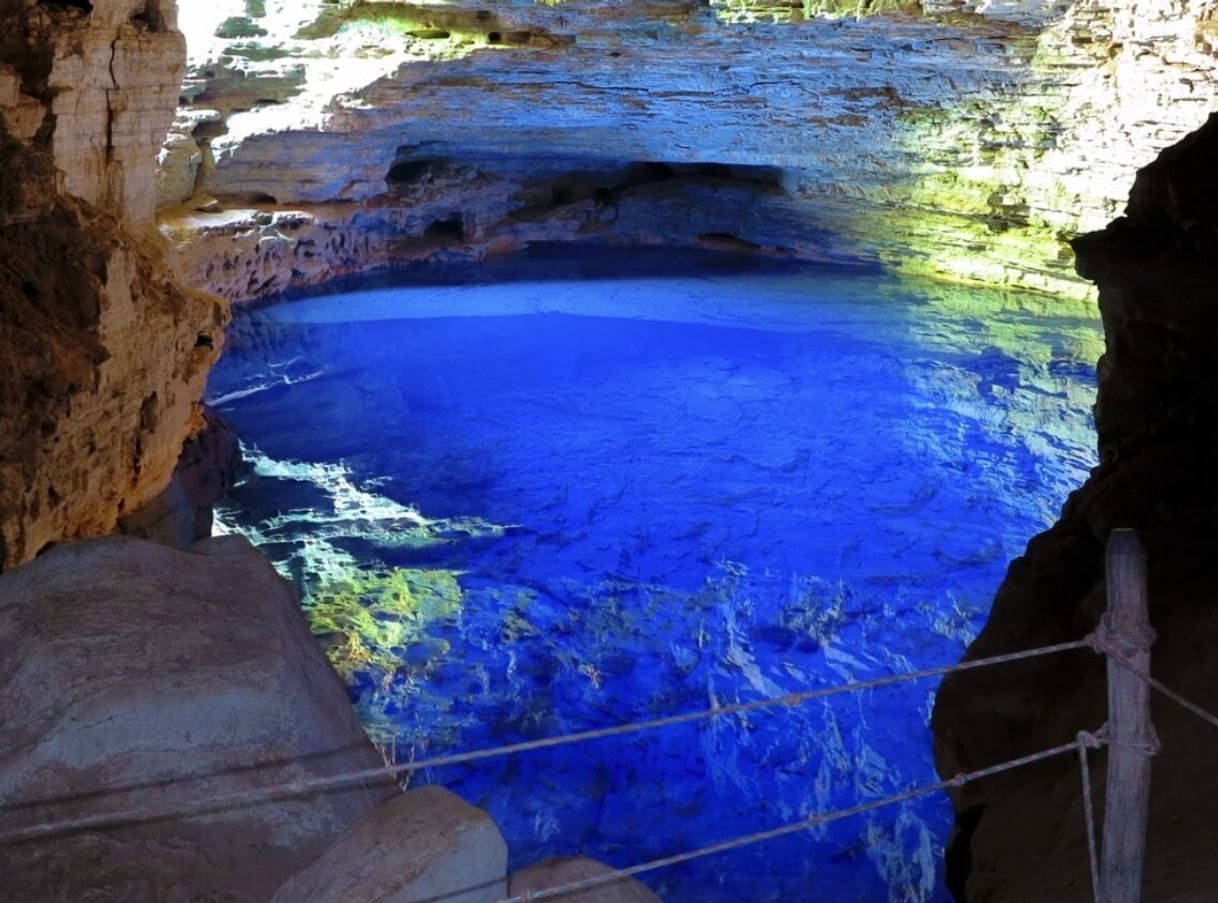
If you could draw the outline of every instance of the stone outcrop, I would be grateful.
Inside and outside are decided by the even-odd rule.
[[[0,579],[0,641],[8,651],[0,668],[0,764],[0,833],[40,824],[130,809],[196,809],[196,800],[382,764],[356,721],[344,689],[311,636],[292,592],[265,559],[240,537],[206,540],[185,553],[133,538],[113,537],[65,544]],[[11,901],[142,900],[268,900],[288,875],[305,866],[351,825],[399,792],[392,780],[384,779],[325,793],[115,826],[0,847],[0,897]]]
[[[20,180],[19,194],[0,206],[0,309],[0,487],[0,568],[26,561],[51,542],[112,531],[121,515],[137,509],[161,493],[174,469],[184,439],[202,423],[196,403],[221,344],[227,312],[218,300],[180,287],[171,276],[157,242],[130,232],[121,220],[72,197],[54,193],[55,175],[44,156],[2,135],[4,166],[0,179]]]
[[[567,884],[601,877],[612,871],[608,866],[587,857],[563,857],[546,861],[514,873],[509,880],[508,891],[511,896],[517,897]],[[634,878],[622,878],[584,890],[565,894],[557,898],[572,903],[660,903],[660,898]]]
[[[1058,524],[1031,542],[1025,555],[1012,564],[984,630],[967,652],[970,659],[1077,638],[1093,629],[1106,605],[1103,566],[1104,539],[1114,527],[1135,527],[1147,549],[1152,623],[1159,636],[1151,654],[1155,676],[1211,711],[1218,710],[1212,650],[1218,639],[1213,593],[1218,575],[1210,547],[1218,492],[1211,451],[1218,439],[1218,354],[1211,339],[1218,327],[1214,285],[1218,283],[1218,187],[1212,163],[1218,151],[1217,116],[1139,173],[1124,217],[1076,242],[1080,273],[1097,283],[1107,338],[1096,409],[1101,461],[1088,483],[1071,497]],[[1077,761],[1063,759],[967,787],[954,797],[959,827],[949,852],[949,875],[961,900],[1090,900]],[[1079,729],[1096,730],[1106,717],[1104,667],[1100,657],[1084,652],[1001,669],[953,675],[943,683],[933,717],[940,774],[955,774],[1070,740]],[[1164,749],[1154,763],[1144,899],[1148,901],[1204,900],[1218,881],[1218,863],[1211,854],[1218,839],[1203,801],[1218,792],[1213,728],[1167,700],[1155,697],[1152,714]],[[1105,756],[1094,755],[1093,782],[1103,787]]]
[[[0,353],[0,569],[26,561],[51,542],[112,531],[118,520],[153,499],[168,483],[184,439],[202,424],[196,402],[221,345],[227,312],[221,301],[178,285],[165,263],[162,243],[148,227],[153,205],[153,157],[172,115],[184,54],[181,35],[174,31],[172,2],[109,0],[92,4],[0,4]]]
[[[185,59],[184,37],[176,29],[175,0],[100,0],[96,2],[32,3],[8,0],[0,6],[0,110],[10,132],[21,142],[36,142],[49,150],[66,192],[132,221],[146,222],[155,207],[155,172],[151,165],[173,118]]]
[[[345,903],[357,900],[375,900],[387,903],[423,903],[442,900],[446,903],[493,903],[506,897],[507,845],[487,813],[469,805],[450,792],[436,786],[425,786],[405,793],[381,805],[350,827],[323,855],[280,887],[272,903]]]
[[[457,253],[476,257],[541,241],[695,244],[715,241],[816,260],[882,261],[903,270],[1080,295],[1090,290],[1074,276],[1068,238],[1112,219],[1136,168],[1201,123],[1214,105],[1213,9],[1156,0],[1121,9],[1093,0],[1064,3],[986,3],[969,12],[951,4],[656,0],[652,2],[450,3],[438,6],[369,2],[336,8],[316,1],[285,8],[271,2],[249,16],[239,4],[219,5],[199,30],[228,36],[200,40],[173,135],[163,154],[160,202],[188,277],[231,298],[265,295],[285,282],[305,284],[362,267],[392,265],[400,258]],[[277,216],[312,219],[320,234],[292,237],[264,222]],[[719,166],[691,188],[687,167]],[[218,200],[228,214],[198,214]],[[334,73],[338,58],[350,64],[341,80]]]
[[[426,262],[434,265],[463,264],[520,250],[536,243],[599,241],[615,244],[704,248],[843,263],[860,260],[844,240],[808,227],[800,231],[798,207],[778,189],[760,190],[757,183],[774,177],[725,167],[643,165],[603,167],[599,172],[540,172],[515,178],[499,177],[437,162],[429,176],[390,197],[288,207],[267,204],[259,208],[238,207],[217,212],[181,211],[161,221],[176,270],[187,284],[200,285],[233,302],[273,296],[293,287],[323,284],[336,278]],[[735,232],[723,232],[728,209]],[[521,208],[525,194],[534,200]]]
[[[175,548],[185,548],[212,535],[214,507],[224,493],[235,485],[246,470],[237,436],[230,426],[205,406],[202,413],[203,427],[185,443],[169,484],[158,496],[131,514],[120,519],[118,527],[120,533],[150,539]]]

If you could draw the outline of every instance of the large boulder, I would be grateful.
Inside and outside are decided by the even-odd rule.
[[[376,900],[382,903],[421,903],[441,900],[445,903],[493,903],[506,897],[507,846],[487,812],[469,805],[448,790],[427,785],[394,798],[361,819],[314,863],[282,885],[272,903],[346,903],[350,901]]]
[[[0,835],[34,825],[138,808],[151,811],[196,809],[199,800],[383,764],[353,716],[344,689],[312,639],[290,588],[244,538],[224,537],[203,541],[186,553],[125,536],[60,545],[0,580],[0,798]],[[351,824],[399,791],[385,778],[331,792],[75,832],[14,845],[0,845],[0,898],[9,901],[264,901],[286,877],[314,859]]]

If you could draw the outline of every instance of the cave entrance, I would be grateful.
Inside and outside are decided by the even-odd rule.
[[[1100,332],[1088,310],[1043,319],[1034,300],[873,275],[796,269],[711,272],[697,262],[681,277],[591,271],[603,252],[496,272],[474,271],[466,283],[366,288],[269,307],[241,319],[238,329],[261,337],[229,352],[212,377],[211,400],[242,434],[258,475],[235,492],[219,516],[229,529],[245,530],[301,587],[314,630],[326,643],[372,736],[397,759],[487,747],[954,662],[977,629],[1009,561],[1046,525],[1093,462],[1089,412]],[[424,775],[492,811],[518,863],[579,852],[624,865],[850,805],[932,779],[928,717],[934,685],[923,683],[796,708],[552,750]],[[668,901],[943,898],[941,849],[951,824],[947,800],[931,799],[654,874],[655,888]]]

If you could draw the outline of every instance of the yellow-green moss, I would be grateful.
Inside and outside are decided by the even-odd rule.
[[[374,670],[390,676],[400,668],[403,648],[421,640],[428,625],[443,618],[455,616],[461,610],[462,594],[455,571],[395,568],[381,574],[352,570],[344,580],[319,588],[304,605],[314,634],[331,636],[330,659],[341,675],[348,679],[354,672]]]

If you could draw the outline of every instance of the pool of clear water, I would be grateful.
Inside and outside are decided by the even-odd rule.
[[[241,435],[254,471],[220,509],[222,529],[247,533],[301,589],[304,604],[373,739],[397,762],[521,741],[951,663],[975,634],[1008,562],[1048,523],[1093,464],[1090,406],[1101,333],[1092,310],[1058,301],[898,282],[886,276],[788,272],[382,287],[284,303],[243,314],[209,388],[210,399]],[[790,823],[934,781],[928,723],[936,682],[930,681],[428,771],[411,780],[443,784],[491,813],[509,842],[513,868],[554,855],[582,853],[623,866]],[[643,876],[666,901],[931,901],[944,900],[941,857],[952,816],[946,798],[934,796]]]

